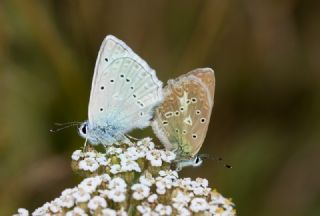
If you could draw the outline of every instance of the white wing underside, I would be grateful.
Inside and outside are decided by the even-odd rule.
[[[162,92],[162,84],[157,78],[154,70],[149,67],[149,65],[136,54],[122,41],[113,36],[109,35],[103,40],[96,62],[92,84],[88,112],[88,118],[89,124],[93,125],[104,126],[106,123],[117,124],[124,129],[124,133],[136,128],[143,128],[149,125],[154,107],[160,103],[163,99]]]

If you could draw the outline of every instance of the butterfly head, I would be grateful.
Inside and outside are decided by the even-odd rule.
[[[191,166],[195,167],[199,167],[203,162],[204,161],[200,158],[202,157],[196,156],[193,161],[193,165]]]
[[[82,123],[78,129],[78,131],[81,136],[86,139],[88,138],[88,122],[86,121]]]

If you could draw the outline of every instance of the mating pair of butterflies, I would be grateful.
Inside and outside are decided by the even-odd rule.
[[[103,41],[97,58],[94,73],[91,90],[88,112],[88,120],[83,123],[79,129],[79,134],[94,145],[100,144],[109,145],[117,141],[126,139],[126,133],[136,128],[144,128],[151,125],[155,133],[167,150],[175,151],[177,158],[177,169],[179,170],[186,166],[197,166],[201,165],[202,161],[201,157],[197,155],[204,141],[208,127],[214,100],[215,79],[213,70],[209,68],[202,68],[196,69],[173,80],[169,80],[167,85],[163,90],[162,82],[158,80],[154,70],[142,59],[136,54],[122,41],[109,34]]]

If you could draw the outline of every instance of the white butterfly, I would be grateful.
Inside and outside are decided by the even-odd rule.
[[[163,101],[162,88],[162,82],[158,80],[154,70],[150,68],[148,64],[136,54],[122,41],[109,34],[102,43],[96,62],[92,84],[88,112],[88,120],[83,123],[79,129],[80,135],[89,141],[93,145],[101,144],[105,145],[109,145],[115,142],[126,138],[125,134],[136,128],[144,128],[150,125],[150,120],[153,115],[153,108]]]

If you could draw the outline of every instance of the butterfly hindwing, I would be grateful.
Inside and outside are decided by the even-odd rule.
[[[166,148],[166,149],[175,150],[180,158],[192,158],[197,154],[201,147],[206,135],[213,105],[214,85],[214,72],[209,68],[205,68],[203,69],[196,69],[174,80],[170,80],[164,90],[165,98],[163,104],[157,109],[154,120],[152,123],[153,129]]]

